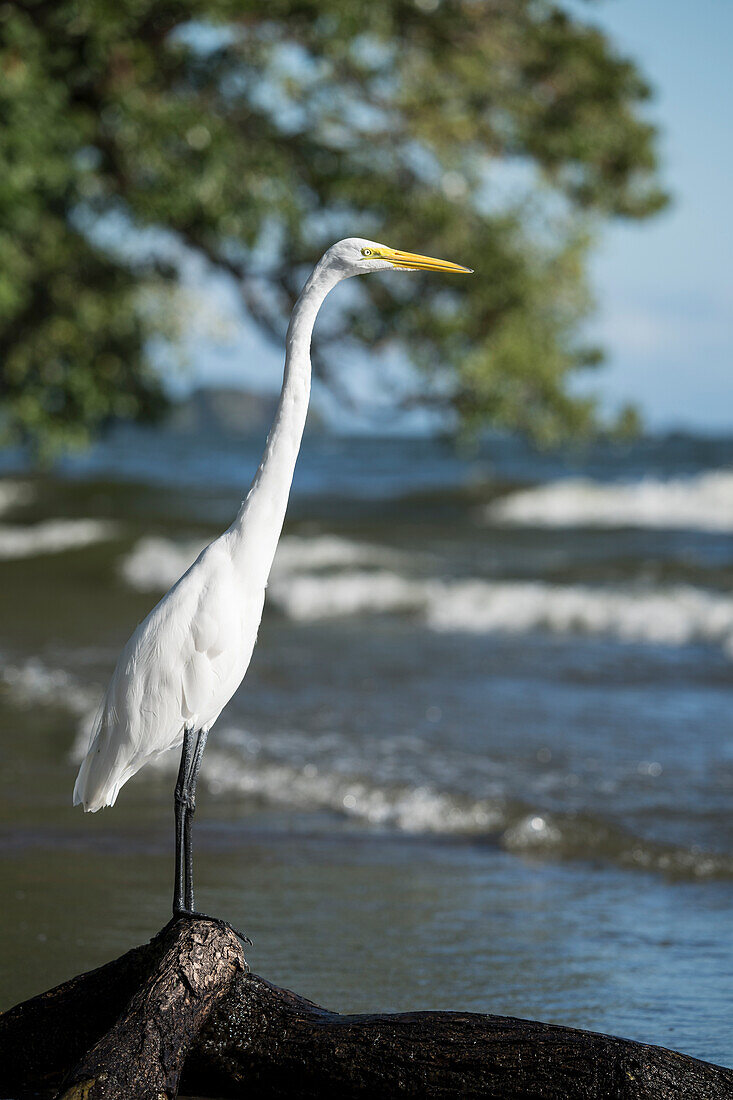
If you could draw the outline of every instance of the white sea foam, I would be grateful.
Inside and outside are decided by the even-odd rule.
[[[384,784],[369,776],[345,775],[338,769],[314,763],[296,764],[265,758],[258,743],[254,754],[246,751],[250,738],[242,731],[225,729],[211,739],[203,779],[213,794],[238,794],[247,799],[306,812],[332,812],[371,827],[396,830],[410,834],[492,839],[500,846],[519,855],[558,859],[602,859],[622,866],[685,878],[730,878],[733,874],[733,861],[730,857],[679,846],[659,844],[632,835],[600,818],[551,812],[502,798],[475,798],[428,784]],[[172,757],[164,765],[171,773],[178,764]]]
[[[269,602],[291,619],[303,622],[368,614],[406,614],[418,617],[433,631],[473,633],[503,632],[517,634],[546,630],[566,634],[580,633],[610,637],[626,642],[678,645],[701,643],[720,645],[733,657],[733,597],[688,585],[658,587],[567,585],[532,582],[411,578],[393,569],[352,567],[389,560],[389,550],[324,537],[312,539],[285,539],[268,591]],[[163,539],[142,539],[122,564],[124,577],[137,589],[163,589],[176,580],[201,551],[202,543],[175,544]]]
[[[202,540],[191,540],[176,542],[165,538],[152,536],[141,539],[121,562],[121,572],[124,579],[131,587],[139,591],[164,591],[178,580],[196,559],[207,544]]]
[[[280,579],[271,586],[270,597],[281,610],[294,619],[309,620],[363,613],[408,612],[420,615],[431,630],[479,633],[497,632],[522,633],[543,629],[561,633],[581,633],[612,636],[622,641],[677,645],[700,642],[722,645],[733,658],[733,598],[690,586],[671,586],[656,589],[549,584],[542,582],[516,582],[412,580],[391,572],[350,572],[329,576],[294,576]]]
[[[298,536],[286,536],[281,539],[273,567],[273,580],[304,571],[313,571],[350,566],[376,565],[397,560],[398,556],[387,548],[326,535],[310,537]],[[177,542],[161,537],[147,537],[140,540],[122,562],[121,569],[123,577],[130,586],[140,591],[163,591],[172,585],[192,564],[207,544],[201,540],[189,540]]]
[[[406,832],[470,835],[499,831],[507,825],[502,799],[477,799],[440,790],[429,784],[383,784],[373,777],[344,772],[350,756],[348,744],[336,735],[328,741],[336,756],[330,761],[310,762],[324,750],[323,739],[295,732],[273,733],[262,741],[240,728],[217,727],[209,741],[202,780],[214,795],[237,794],[256,801],[306,812],[323,811],[337,813],[373,826],[398,829]],[[88,750],[89,717],[97,711],[99,692],[82,693],[66,673],[49,670],[35,661],[30,676],[27,666],[19,677],[31,691],[25,698],[38,704],[56,702],[83,718],[71,752],[71,760],[78,763]],[[145,771],[174,775],[179,763],[179,753],[176,749],[149,763]]]
[[[49,667],[38,658],[31,658],[19,664],[5,663],[0,672],[0,685],[13,705],[22,709],[50,706],[65,710],[76,719],[76,734],[71,752],[73,760],[80,760],[86,752],[102,696],[101,686],[95,684],[83,683],[66,670]]]
[[[50,705],[61,707],[78,716],[86,714],[90,708],[97,708],[101,690],[95,685],[84,685],[70,673],[58,668],[50,668],[38,658],[31,658],[19,664],[5,663],[0,674],[0,680],[16,706]]]
[[[426,786],[380,786],[369,779],[344,776],[337,771],[323,770],[311,763],[297,768],[289,764],[257,759],[243,759],[231,751],[212,748],[207,758],[205,782],[215,793],[239,793],[277,804],[308,811],[327,810],[360,820],[374,826],[391,827],[412,833],[480,834],[500,828],[504,821],[501,806],[488,800],[464,798]]]
[[[290,618],[303,621],[370,613],[418,612],[426,609],[432,582],[413,581],[394,572],[381,570],[372,572],[351,570],[330,575],[300,574],[273,577],[269,590],[269,600]]]
[[[29,525],[0,524],[0,561],[31,557],[83,547],[111,537],[117,532],[115,526],[107,521],[83,518],[78,519],[56,518]],[[0,479],[0,515],[30,502],[34,495],[31,485],[26,482]]]
[[[513,582],[494,584],[478,581],[469,581],[443,587],[443,592],[434,592],[426,611],[429,625],[435,629],[480,632],[496,630],[518,633],[544,628],[561,633],[585,633],[615,637],[622,641],[677,645],[699,642],[721,645],[733,658],[733,598],[690,586],[677,585],[657,589],[551,585],[540,582],[527,583]]]
[[[685,528],[709,531],[733,532],[733,471],[720,470],[689,477],[664,480],[649,477],[635,482],[608,484],[585,479],[567,479],[514,493],[491,504],[484,512],[484,518],[490,522],[549,527],[598,527]]]
[[[292,573],[305,570],[314,570],[352,566],[382,565],[396,562],[401,559],[394,551],[382,546],[358,542],[331,535],[314,536],[310,537],[290,535],[281,539],[274,562],[274,574]]]
[[[512,802],[501,796],[477,798],[428,783],[384,783],[375,776],[343,772],[345,744],[329,745],[337,753],[332,761],[319,760],[319,739],[291,733],[260,740],[242,730],[226,727],[216,730],[208,746],[202,780],[214,795],[227,794],[307,813],[327,811],[375,828],[391,829],[407,833],[489,839],[517,855],[557,859],[602,859],[624,867],[690,879],[733,877],[733,861],[730,856],[652,842],[632,835],[602,819],[547,811],[524,803]],[[14,705],[24,707],[57,706],[66,710],[80,722],[70,759],[77,763],[87,751],[90,726],[101,696],[100,687],[82,683],[70,673],[33,659],[17,665],[7,664],[0,674],[0,683]],[[178,765],[177,753],[171,752],[144,770],[173,775]],[[314,750],[309,762],[308,745]]]
[[[6,560],[32,557],[79,548],[113,537],[117,529],[111,522],[92,519],[54,519],[27,526],[0,525],[0,560]]]
[[[17,506],[27,504],[33,497],[31,486],[27,483],[4,479],[0,481],[0,515]]]

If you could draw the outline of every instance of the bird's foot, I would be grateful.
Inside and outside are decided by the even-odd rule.
[[[173,918],[199,919],[211,922],[223,929],[232,932],[246,945],[252,946],[252,942],[250,938],[228,922],[220,918],[213,917],[207,914],[194,910],[183,908],[173,909]]]

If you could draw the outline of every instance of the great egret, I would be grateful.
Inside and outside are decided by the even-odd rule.
[[[121,653],[99,713],[88,750],[75,783],[74,802],[93,812],[114,803],[123,784],[148,762],[183,744],[175,793],[175,875],[173,915],[205,916],[194,911],[191,832],[197,779],[209,731],[242,680],[249,665],[263,611],[266,585],[284,520],[292,479],[308,409],[311,376],[310,345],[316,314],[329,291],[343,279],[389,268],[470,273],[470,269],[450,262],[401,251],[361,238],[349,238],[332,245],[316,265],[295,305],[288,328],[282,390],[261,463],[233,524],[210,544],[136,629]]]

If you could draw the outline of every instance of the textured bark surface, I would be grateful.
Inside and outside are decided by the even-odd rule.
[[[14,1097],[59,1095],[66,1100],[163,1100],[177,1094],[179,1077],[186,1056],[214,1005],[226,994],[236,975],[247,967],[237,936],[209,921],[178,921],[170,923],[149,943],[92,972],[77,977],[0,1015],[0,1095]]]
[[[127,1100],[163,1100],[174,1095],[179,1076],[181,1093],[218,1098],[390,1098],[496,1097],[517,1100],[733,1100],[733,1071],[656,1047],[564,1027],[481,1014],[438,1012],[349,1016],[336,1014],[246,972],[239,941],[231,934],[206,921],[171,923],[150,943],[0,1015],[0,1095],[21,1099],[59,1095],[68,1100],[92,1100],[123,1097]]]
[[[437,1098],[474,1097],[528,1100],[712,1100],[733,1097],[733,1072],[665,1049],[585,1031],[519,1019],[458,1012],[420,1012],[385,1015],[338,1015],[252,975],[243,975],[210,1018],[186,1064],[182,1088],[198,1095],[254,1100],[277,1097],[322,1098]]]
[[[186,1056],[214,1005],[226,994],[238,971],[247,970],[240,943],[233,934],[211,922],[196,921],[172,931],[160,944],[163,951],[148,979],[135,994],[122,1015],[72,1070],[64,1084],[62,1100],[165,1100],[177,1096],[180,1076]]]

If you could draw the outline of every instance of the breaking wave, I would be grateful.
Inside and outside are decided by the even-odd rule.
[[[313,763],[297,765],[267,758],[260,750],[243,757],[248,737],[244,732],[227,729],[209,744],[204,781],[213,794],[238,794],[267,803],[308,812],[330,812],[372,828],[394,830],[414,835],[441,835],[497,845],[510,852],[530,858],[598,860],[626,868],[660,873],[675,878],[733,878],[733,858],[726,854],[706,852],[698,848],[659,843],[637,837],[607,821],[588,815],[546,811],[519,801],[498,797],[477,799],[428,784],[388,784]],[[223,739],[226,747],[217,747]]]
[[[267,597],[285,614],[293,620],[308,621],[369,613],[428,613],[431,603],[443,583],[436,581],[413,580],[391,571],[367,571],[352,570],[334,574],[320,575],[304,573],[272,577]]]
[[[412,613],[420,616],[428,627],[436,631],[525,633],[542,629],[565,634],[580,633],[613,637],[624,642],[680,645],[699,642],[720,645],[733,657],[733,598],[690,586],[671,586],[663,588],[597,587],[578,585],[554,585],[543,582],[493,582],[481,580],[412,580],[394,573],[382,572],[351,572],[328,576],[299,575],[273,581],[269,598],[289,617],[300,621],[367,613]]]
[[[678,646],[691,643],[710,643],[720,645],[733,657],[733,598],[690,586],[672,586],[654,589],[623,587],[560,586],[541,582],[488,584],[480,581],[466,581],[450,586],[431,601],[427,614],[429,624],[435,629],[447,630],[524,632],[544,628],[561,633],[581,633],[610,636],[624,642],[640,642]]]
[[[177,581],[196,559],[208,543],[201,540],[192,540],[176,542],[160,537],[145,537],[138,542],[134,548],[121,562],[121,574],[126,583],[138,591],[164,591]]]
[[[398,561],[398,555],[384,547],[358,543],[335,536],[326,535],[313,537],[286,536],[281,539],[273,567],[272,579],[305,571],[318,571],[337,568],[378,565]],[[160,537],[144,537],[123,560],[121,567],[122,576],[130,586],[140,591],[156,591],[165,590],[177,581],[196,559],[208,542],[201,540],[191,540],[176,542]]]
[[[101,685],[83,683],[68,671],[58,668],[50,668],[38,658],[30,658],[18,664],[4,663],[0,675],[0,686],[11,703],[21,709],[49,706],[65,710],[76,719],[76,736],[72,753],[73,759],[81,759],[88,747],[91,733],[102,697]]]
[[[733,532],[733,471],[720,470],[692,476],[668,479],[645,478],[634,482],[608,484],[586,479],[568,479],[517,492],[492,503],[484,510],[484,518],[489,522],[550,527],[596,527],[683,528],[714,532]]]
[[[353,758],[345,771],[350,755],[339,737],[330,748],[330,760],[318,759],[323,750],[315,738],[293,733],[259,739],[239,728],[223,727],[212,734],[201,779],[214,795],[240,795],[247,800],[306,813],[330,813],[372,829],[392,830],[412,835],[436,835],[495,845],[526,858],[565,860],[592,860],[682,879],[733,879],[733,859],[729,854],[704,851],[697,847],[660,843],[637,837],[609,821],[592,815],[548,811],[533,804],[496,793],[482,799],[444,789],[432,782],[386,782],[377,777],[358,774]],[[102,695],[99,685],[85,685],[66,670],[50,668],[36,658],[20,664],[6,664],[0,675],[0,683],[12,704],[19,707],[59,706],[77,719],[78,727],[70,758],[77,764],[88,748],[89,734]],[[174,775],[179,761],[174,751],[147,767],[144,772]]]
[[[29,503],[33,496],[31,488],[27,483],[4,479],[0,481],[0,515],[1,515],[17,506]]]
[[[54,519],[27,526],[0,525],[0,560],[20,559],[81,548],[113,537],[116,532],[115,526],[107,521],[88,519]]]
[[[437,632],[487,633],[496,632],[518,634],[541,630],[564,634],[584,634],[610,637],[622,642],[677,646],[700,643],[720,646],[733,658],[733,597],[690,585],[646,586],[557,585],[541,581],[446,580],[437,578],[412,578],[378,564],[391,559],[389,550],[328,537],[312,539],[284,539],[270,582],[268,600],[294,621],[312,621],[368,614],[406,614],[419,618],[428,628]],[[172,584],[200,553],[202,543],[174,544],[165,539],[142,539],[122,563],[123,577],[136,588],[161,590]]]
[[[0,560],[10,560],[32,557],[79,548],[110,538],[116,533],[116,526],[108,521],[81,518],[74,519],[58,518],[27,525],[0,524]],[[7,479],[0,481],[0,515],[31,502],[34,496],[31,484]]]
[[[336,536],[327,535],[311,537],[289,535],[282,538],[278,547],[273,568],[275,575],[306,570],[318,570],[349,566],[375,566],[398,562],[401,556],[386,547],[365,543],[359,543]]]

